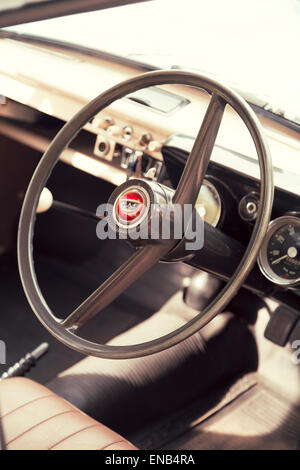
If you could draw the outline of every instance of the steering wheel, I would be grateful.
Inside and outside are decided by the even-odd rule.
[[[18,258],[20,275],[27,298],[38,319],[54,337],[71,348],[83,354],[112,359],[133,358],[152,354],[170,347],[194,334],[222,311],[241,286],[254,265],[270,219],[273,200],[273,173],[270,155],[261,125],[249,105],[235,92],[218,82],[205,76],[179,71],[157,71],[143,74],[120,83],[101,94],[86,105],[60,130],[42,157],[34,173],[25,196],[20,218],[18,236]],[[226,105],[228,104],[235,110],[246,125],[254,142],[259,161],[261,183],[260,200],[258,214],[248,246],[235,272],[223,289],[205,309],[183,326],[164,336],[147,342],[131,345],[117,346],[100,344],[81,338],[78,334],[80,327],[109,304],[157,262],[168,254],[174,247],[176,242],[172,240],[162,243],[148,241],[145,245],[137,248],[132,256],[103,283],[73,312],[64,320],[57,318],[47,304],[40,290],[35,272],[33,258],[33,239],[36,210],[41,192],[62,152],[88,121],[113,102],[140,89],[167,84],[179,84],[203,89],[212,96],[209,105],[178,185],[171,202],[181,205],[190,204],[195,205],[208,165]],[[121,194],[132,189],[132,180],[128,179],[124,187],[115,189],[110,199],[116,203]],[[151,205],[154,199],[150,187],[144,180],[134,179],[134,185],[146,192]]]

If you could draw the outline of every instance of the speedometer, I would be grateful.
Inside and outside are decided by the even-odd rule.
[[[259,266],[263,274],[270,280],[275,283],[280,285],[291,286],[300,283],[300,219],[292,216],[287,216],[276,219],[270,223],[265,239],[259,254],[258,261]]]

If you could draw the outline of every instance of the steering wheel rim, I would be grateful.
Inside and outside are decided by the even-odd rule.
[[[214,80],[205,76],[181,71],[158,71],[143,74],[125,81],[109,89],[84,106],[72,119],[66,123],[56,136],[42,157],[33,175],[25,196],[20,218],[18,234],[18,261],[21,280],[28,300],[37,318],[52,335],[67,346],[86,355],[112,359],[125,359],[149,355],[168,348],[186,339],[204,326],[223,310],[241,286],[255,263],[258,253],[270,220],[274,193],[272,164],[268,147],[260,124],[252,109],[238,94]],[[235,110],[247,127],[254,142],[259,161],[261,182],[260,201],[258,214],[248,246],[234,274],[222,290],[210,304],[194,318],[179,328],[161,337],[147,342],[124,346],[102,345],[77,336],[71,326],[56,318],[46,302],[40,290],[34,269],[33,252],[33,239],[36,210],[41,192],[62,152],[90,119],[113,102],[139,89],[166,84],[180,84],[203,89],[212,96],[211,101],[187,163],[186,169],[193,152],[194,168],[197,149],[197,145],[208,148],[206,157],[201,160],[203,167],[198,176],[200,187],[191,189],[191,197],[194,202],[194,194],[199,191],[220,124],[225,106],[228,104]],[[183,186],[187,181],[184,170],[182,187],[175,195],[180,203],[185,199]],[[157,262],[165,253],[163,249],[155,252]],[[212,132],[207,122],[217,128]],[[201,143],[201,131],[206,141]],[[149,248],[148,257],[154,255]],[[114,286],[124,285],[121,281]],[[121,294],[119,291],[112,299]]]

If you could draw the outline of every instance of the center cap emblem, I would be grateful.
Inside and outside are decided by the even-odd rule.
[[[122,194],[119,198],[116,205],[116,212],[117,218],[121,221],[129,223],[136,220],[140,215],[146,207],[144,197],[140,191],[136,190],[130,190]]]

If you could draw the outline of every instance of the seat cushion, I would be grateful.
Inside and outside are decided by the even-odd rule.
[[[45,387],[28,379],[20,378],[8,379],[0,382],[0,424],[4,448],[15,450],[46,450],[50,449],[59,450],[135,450],[136,448],[118,434],[93,419]]]

